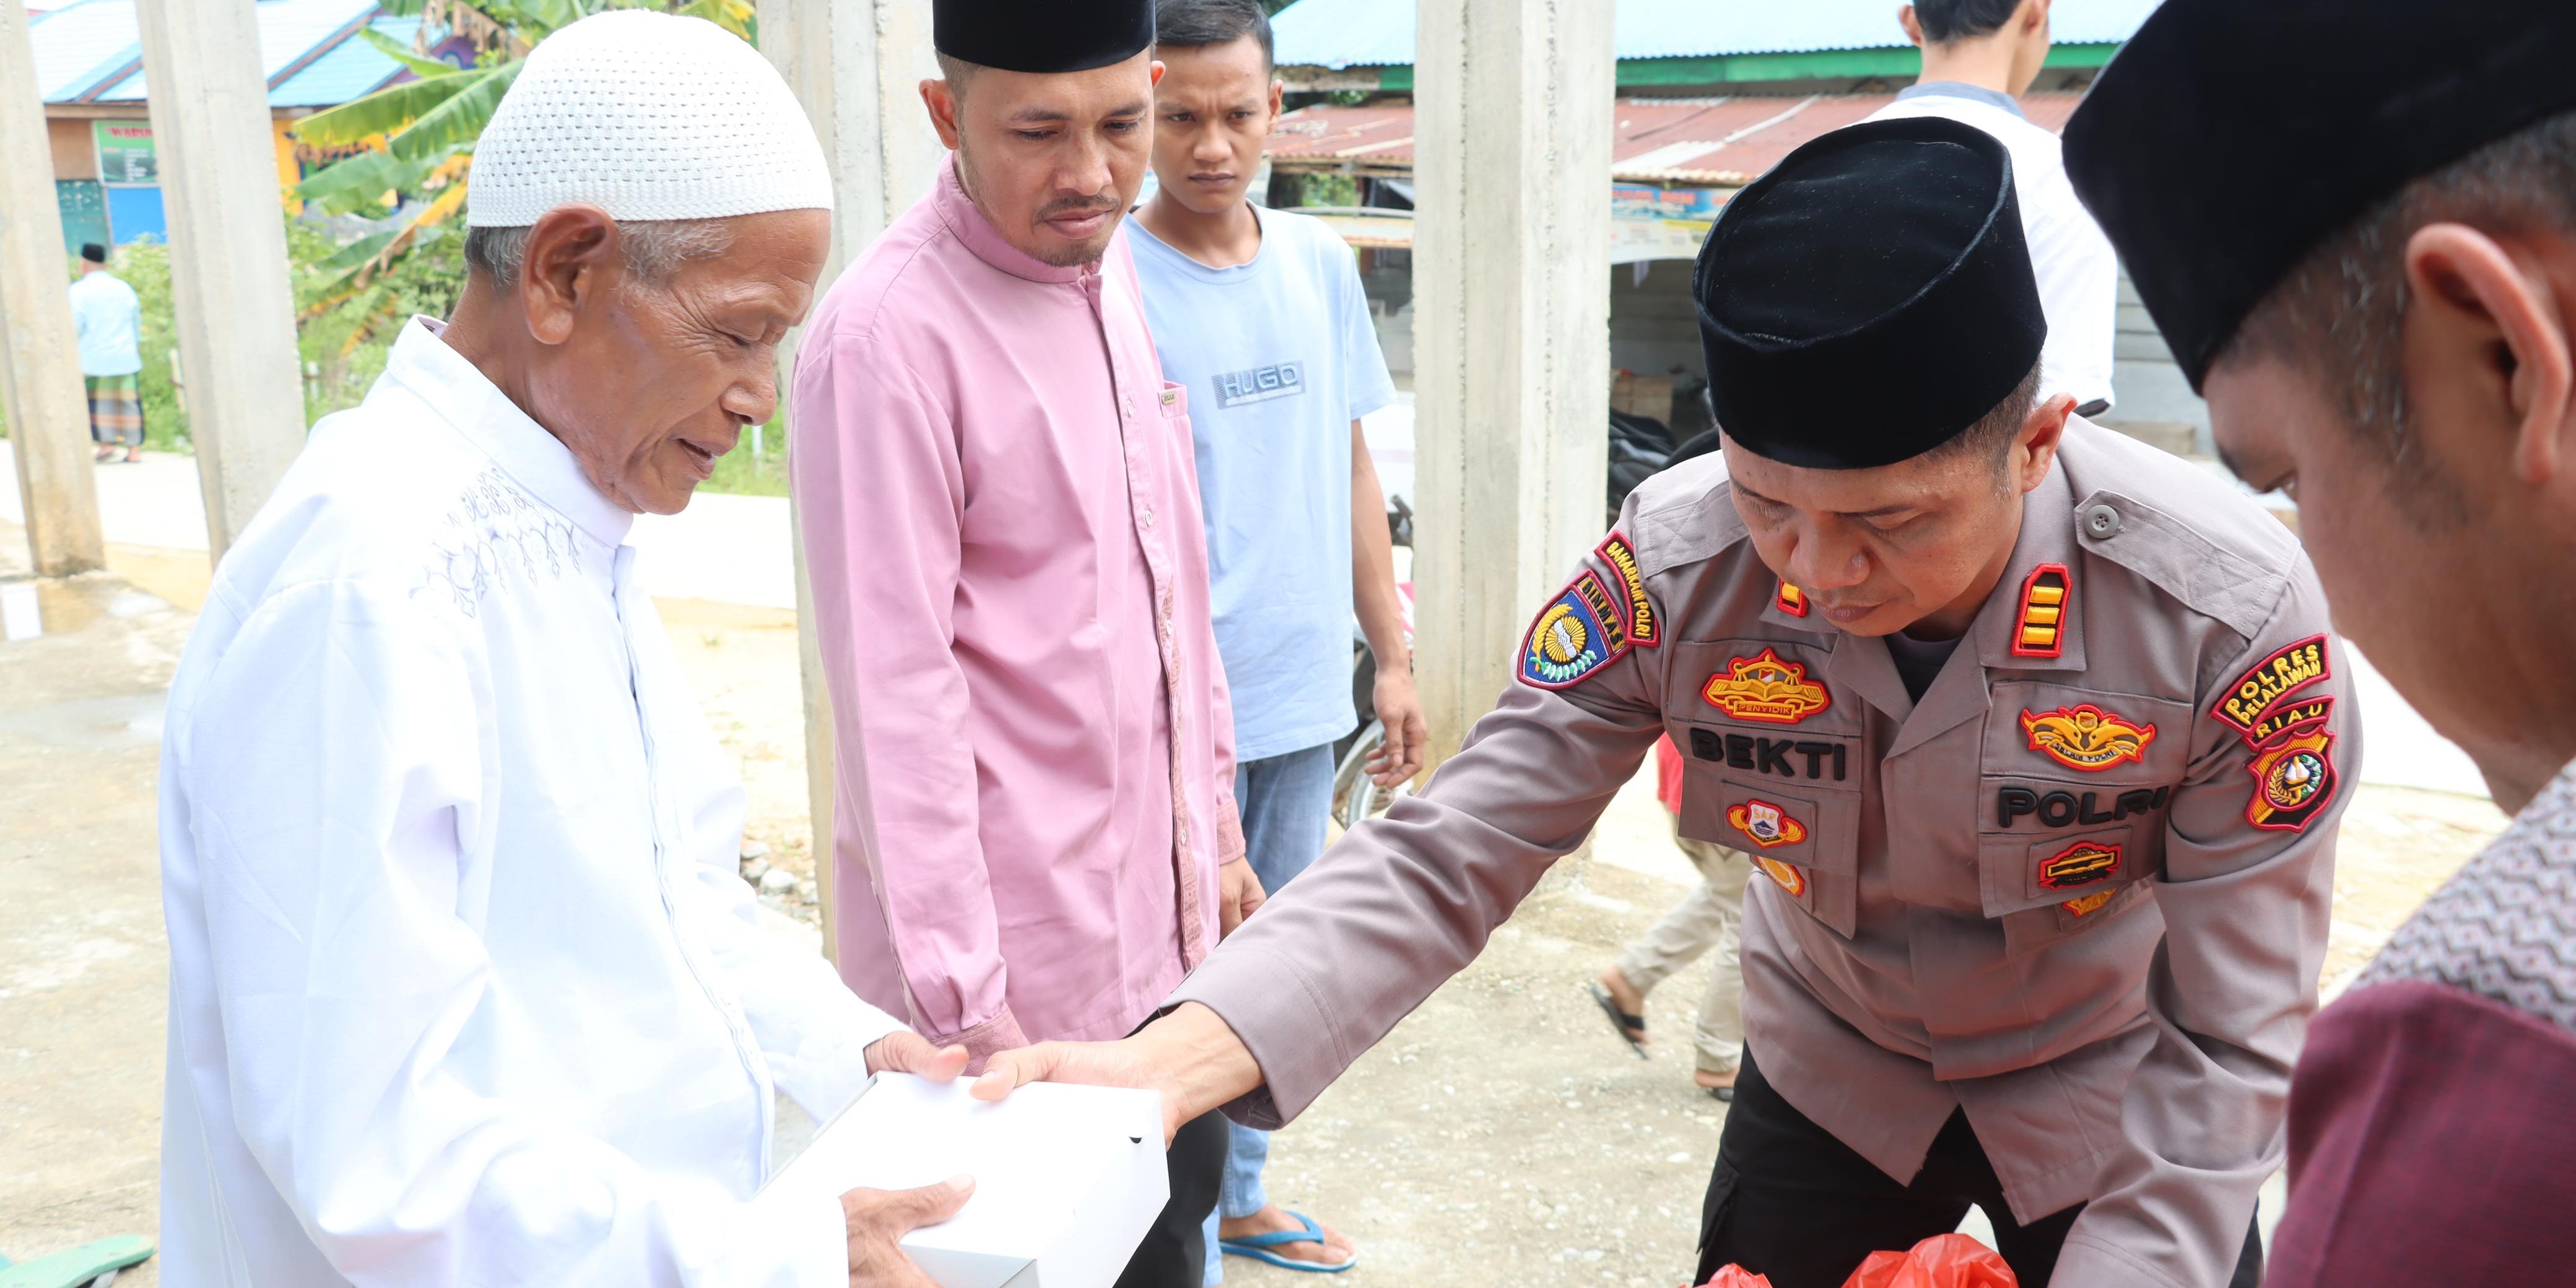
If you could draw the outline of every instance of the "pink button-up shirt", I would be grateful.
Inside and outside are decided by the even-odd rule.
[[[793,385],[793,480],[838,740],[835,908],[840,972],[860,996],[982,1056],[1034,1040],[1118,1038],[1142,1022],[1215,942],[1218,866],[1243,852],[1232,789],[1232,718],[1210,618],[1207,563],[1183,390],[1163,383],[1123,231],[1098,265],[1051,267],[1009,246],[961,188],[953,165],[827,292],[803,339]]]

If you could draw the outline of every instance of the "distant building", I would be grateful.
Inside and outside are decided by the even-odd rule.
[[[118,244],[167,235],[157,156],[150,120],[134,0],[76,0],[48,10],[28,24],[47,122],[64,242]],[[281,189],[338,158],[296,144],[286,132],[299,119],[412,76],[409,71],[357,35],[367,27],[408,46],[419,29],[419,19],[386,16],[373,0],[258,0],[256,7]]]
[[[1921,59],[1897,25],[1898,0],[1802,0],[1794,4],[1717,4],[1702,0],[1616,0],[1617,107],[1613,122],[1612,234],[1605,252],[1614,266],[1610,319],[1613,368],[1678,386],[1669,422],[1683,436],[1708,424],[1695,392],[1706,383],[1687,266],[1727,198],[1801,143],[1870,115],[1918,77]],[[1299,0],[1274,19],[1279,74],[1299,102],[1269,141],[1274,204],[1294,204],[1304,175],[1346,176],[1358,206],[1326,215],[1358,251],[1389,363],[1408,380],[1412,349],[1410,264],[1413,149],[1414,5],[1406,0]],[[2207,452],[2207,416],[2124,281],[2114,379],[2119,402],[2105,422],[2177,452]],[[2061,129],[2100,68],[2155,7],[2157,0],[2058,0],[2052,10],[2053,50],[2023,109],[2036,124]]]

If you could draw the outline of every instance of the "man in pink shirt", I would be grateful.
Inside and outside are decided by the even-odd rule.
[[[1121,225],[1148,166],[1155,63],[1151,0],[939,0],[933,23],[945,79],[924,82],[922,95],[950,157],[935,186],[839,277],[816,311],[801,346],[793,390],[793,476],[840,751],[835,855],[839,969],[858,995],[982,1059],[1036,1040],[1118,1038],[1137,1028],[1261,894],[1246,862],[1232,789],[1231,711],[1210,617],[1207,559],[1184,390],[1163,382]],[[1197,1286],[1226,1133],[1214,1115],[1173,1142],[1173,1203],[1121,1283]]]

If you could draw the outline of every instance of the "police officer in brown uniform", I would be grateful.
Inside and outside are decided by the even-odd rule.
[[[1747,897],[1743,952],[1748,1054],[1707,1197],[1700,1274],[1736,1262],[1786,1288],[1836,1288],[1871,1249],[1904,1249],[1983,1205],[2021,1282],[2205,1288],[2256,1281],[2255,1191],[2282,1158],[2282,1104],[2326,947],[2334,830],[2359,732],[2320,592],[2289,531],[2193,465],[2072,418],[2070,398],[2035,398],[2042,319],[2004,150],[1982,131],[1930,117],[1861,124],[1810,142],[1733,200],[1701,253],[1696,286],[1725,451],[1650,479],[1525,638],[1517,682],[1421,794],[1354,832],[1207,960],[1156,1022],[1123,1043],[1035,1048],[996,1057],[995,1083],[1038,1076],[1159,1086],[1183,1117],[1217,1104],[1256,1126],[1283,1123],[1472,956],[1553,861],[1574,850],[1662,732],[1688,760],[1681,831],[1751,853],[1767,876]]]

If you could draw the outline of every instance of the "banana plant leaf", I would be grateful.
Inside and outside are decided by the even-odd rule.
[[[348,244],[326,259],[315,265],[315,271],[337,278],[357,269],[372,260],[407,229],[394,229],[373,234]]]
[[[489,77],[496,69],[481,69],[391,86],[303,119],[291,131],[299,141],[318,146],[343,146],[360,142],[372,136],[398,131]]]
[[[361,28],[358,33],[360,38],[423,79],[430,79],[458,74],[464,70],[445,62],[416,54],[410,48],[371,28]]]
[[[297,183],[293,193],[302,201],[321,204],[326,213],[339,214],[370,204],[387,192],[405,190],[418,183],[431,166],[399,160],[384,152],[370,151],[346,158]]]
[[[388,140],[388,150],[397,158],[412,162],[433,161],[453,145],[470,144],[478,138],[525,62],[520,60],[436,81],[415,82],[422,85],[462,81],[472,82],[412,121],[409,126]]]

